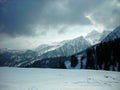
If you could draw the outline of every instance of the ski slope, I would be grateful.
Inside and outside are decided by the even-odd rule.
[[[0,67],[0,90],[120,90],[120,72],[102,71],[85,70],[71,69],[67,69],[63,70],[59,69],[46,69],[34,68],[36,69],[30,68],[14,68],[4,67]]]

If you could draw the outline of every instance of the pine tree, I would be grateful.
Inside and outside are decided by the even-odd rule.
[[[78,63],[78,61],[75,55],[72,55],[71,58],[71,67],[75,67]]]

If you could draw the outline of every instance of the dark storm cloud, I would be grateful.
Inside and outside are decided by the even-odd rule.
[[[104,23],[104,21],[100,19],[108,16],[104,16],[107,15],[111,17],[111,18],[114,16],[112,25],[115,24],[114,26],[119,23],[120,20],[118,18],[120,12],[117,6],[112,9],[113,11],[112,15],[111,13],[107,14],[106,9],[103,9],[108,5],[106,4],[111,4],[111,1],[113,0],[4,0],[4,2],[0,2],[0,33],[5,33],[11,36],[24,35],[32,36],[35,35],[45,35],[48,31],[49,30],[55,27],[55,28],[58,27],[58,33],[63,33],[66,31],[62,29],[66,29],[68,28],[63,28],[61,29],[60,25],[63,25],[64,27],[68,27],[68,25],[72,26],[73,25],[87,25],[91,24],[91,22],[87,17],[86,19],[85,14],[87,14],[92,13],[92,17],[95,21],[96,19],[98,23],[102,23],[109,26],[110,25],[108,21]],[[120,0],[114,0],[114,1],[118,2]],[[111,5],[110,8],[113,8]],[[100,11],[100,16],[99,13],[99,9]],[[106,6],[104,5],[105,3],[106,5]]]
[[[98,0],[92,0],[92,3],[91,0],[51,0],[54,1],[44,8],[44,14],[43,12],[41,16],[44,18],[41,18],[42,22],[43,20],[45,24],[50,24],[57,25],[62,24],[66,25],[64,24],[71,25],[81,24],[83,25],[90,24],[90,21],[85,17],[85,13],[92,11],[95,7],[101,4],[102,2]]]
[[[120,0],[105,0],[105,2],[100,6],[95,9],[91,12],[90,13],[92,19],[97,23],[103,24],[106,29],[110,29],[113,28],[111,29],[115,28],[120,25]]]
[[[2,2],[0,3],[1,7],[0,6],[1,10],[0,8],[1,12],[0,10],[1,14],[0,17],[1,23],[0,21],[0,26],[3,27],[2,30],[0,30],[1,33],[6,33],[12,36],[19,35],[30,35],[34,34],[34,30],[33,32],[29,27],[29,24],[33,24],[35,23],[37,19],[36,17],[37,17],[42,13],[42,9],[43,9],[46,3],[45,0],[34,0],[36,1],[32,0],[7,0],[6,2]]]

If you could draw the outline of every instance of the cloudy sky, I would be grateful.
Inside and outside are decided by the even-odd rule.
[[[102,31],[105,30],[113,29],[119,25],[120,25],[120,0],[0,0],[0,48],[19,49],[29,49],[34,48],[39,45],[41,44],[45,44],[53,42],[59,42],[63,40],[70,39],[77,37],[81,35],[85,36],[86,34],[92,30]]]

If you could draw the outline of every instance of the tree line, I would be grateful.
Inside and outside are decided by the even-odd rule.
[[[107,70],[111,70],[115,71],[117,69],[119,72],[120,70],[120,38],[107,42],[102,42],[98,44],[95,46],[91,47],[86,50],[86,58],[87,60],[85,69],[97,69],[95,70],[100,69]],[[71,58],[71,67],[75,67],[78,63],[77,57],[74,55],[72,55]],[[81,57],[81,63],[80,61],[81,67],[79,68],[83,68],[83,60]]]
[[[95,47],[87,49],[86,53],[87,55],[87,59],[86,68],[91,69],[99,69],[110,70],[110,66],[113,68],[111,68],[114,72],[116,66],[117,68],[117,70],[120,71],[120,38],[116,39],[114,41],[104,42],[99,44]]]

